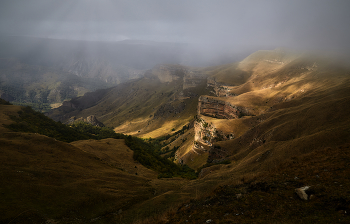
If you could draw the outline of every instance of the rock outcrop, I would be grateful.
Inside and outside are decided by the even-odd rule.
[[[105,126],[102,122],[98,121],[95,115],[91,115],[87,117],[85,122],[85,118],[84,121],[84,122],[88,123],[94,126],[103,127]]]
[[[89,116],[85,119],[81,117],[82,118],[76,118],[75,116],[70,118],[67,122],[67,124],[74,124],[76,122],[84,122],[90,124],[94,126],[100,127],[104,127],[105,126],[102,122],[98,121],[95,115],[91,115]]]
[[[216,129],[214,125],[206,122],[206,121],[198,117],[194,123],[195,135],[195,142],[194,147],[196,148],[200,147],[198,143],[209,146],[212,146],[212,143],[216,137]]]
[[[249,113],[248,109],[241,107],[232,105],[228,102],[220,100],[219,100],[205,96],[201,96],[199,97],[198,110],[198,114],[199,114],[212,117],[224,119],[229,119],[238,118],[245,115],[249,115]]]
[[[213,88],[213,91],[210,91],[214,94],[219,97],[228,97],[235,96],[235,94],[231,93],[233,86],[232,86],[225,84],[216,82],[215,78],[211,77],[208,77],[207,80],[207,87],[209,87]]]

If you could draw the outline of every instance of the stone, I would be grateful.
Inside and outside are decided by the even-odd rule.
[[[91,115],[86,118],[86,122],[94,126],[103,127],[104,127],[104,124],[97,120],[96,116],[95,115]]]
[[[198,114],[201,114],[207,116],[214,117],[222,119],[228,119],[239,118],[243,113],[241,112],[245,111],[245,114],[248,114],[246,108],[243,108],[232,105],[228,102],[227,102],[204,96],[200,96],[198,100]]]
[[[306,186],[299,188],[295,189],[295,191],[299,197],[303,200],[308,200],[308,196],[306,192],[310,187],[311,186]]]

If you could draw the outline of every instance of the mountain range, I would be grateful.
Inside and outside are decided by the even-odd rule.
[[[159,64],[148,70],[141,76],[124,82],[112,87],[85,93],[64,102],[59,106],[45,114],[60,123],[68,123],[71,118],[94,116],[107,127],[126,136],[120,139],[113,138],[80,140],[67,143],[38,133],[15,132],[7,126],[1,126],[2,162],[2,176],[5,183],[0,189],[5,201],[1,206],[3,223],[28,223],[32,222],[61,223],[236,223],[310,223],[349,222],[350,199],[348,190],[350,186],[349,175],[350,155],[349,151],[350,133],[350,68],[323,55],[295,52],[283,49],[257,51],[239,62],[200,68],[175,64]],[[143,139],[144,144],[151,144],[155,153],[185,169],[190,168],[197,171],[197,178],[184,179],[180,177],[164,178],[158,175],[162,170],[152,168],[147,162],[133,156],[141,145],[129,143],[135,136]],[[7,105],[4,101],[0,107],[2,125],[10,125],[24,113],[19,106]],[[19,126],[28,125],[23,121]]]

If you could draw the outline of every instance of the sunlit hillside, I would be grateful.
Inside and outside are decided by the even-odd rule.
[[[2,127],[1,140],[3,146],[3,175],[6,182],[2,190],[7,196],[2,208],[8,215],[2,219],[5,223],[15,219],[14,224],[30,219],[42,221],[83,223],[87,221],[94,223],[254,223],[300,223],[330,223],[335,220],[344,223],[349,222],[350,199],[347,190],[350,186],[348,179],[350,159],[349,149],[350,135],[350,70],[338,63],[327,58],[309,54],[292,53],[286,50],[277,49],[272,51],[258,51],[240,62],[213,67],[198,69],[177,65],[159,65],[148,71],[144,77],[112,88],[91,92],[67,102],[49,114],[53,118],[64,122],[71,117],[83,117],[94,115],[106,125],[121,133],[143,137],[144,144],[151,144],[155,153],[185,169],[189,167],[197,171],[197,176],[186,179],[179,177],[165,178],[161,174],[162,170],[150,170],[134,160],[135,151],[126,145],[131,136],[123,139],[82,140],[66,143],[39,134],[14,132]],[[8,124],[12,122],[9,115],[15,115],[21,107],[1,104],[1,124]],[[296,189],[308,186],[303,198],[296,193]],[[73,194],[78,188],[80,193]]]
[[[51,118],[65,122],[72,116],[81,117],[85,117],[92,114],[97,116],[97,118],[107,126],[114,127],[116,132],[146,137],[158,137],[167,133],[171,133],[173,129],[177,130],[190,122],[197,113],[198,95],[209,94],[206,84],[207,74],[198,69],[177,65],[160,65],[146,72],[145,77],[105,90],[97,91],[93,93],[89,93],[82,97],[71,100],[65,105],[52,111],[48,114]]]

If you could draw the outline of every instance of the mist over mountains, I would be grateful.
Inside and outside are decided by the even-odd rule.
[[[279,1],[210,0],[192,1],[137,0],[133,1],[109,0],[76,0],[72,1],[44,0],[19,1],[15,0],[2,0],[0,4],[0,180],[0,223],[13,224],[118,223],[122,224],[285,223],[350,223],[350,50],[349,1],[313,0]]]
[[[152,224],[195,223],[248,222],[270,223],[272,219],[279,223],[298,223],[302,220],[312,223],[329,223],[331,219],[348,223],[350,218],[345,211],[350,210],[350,199],[347,191],[349,187],[350,139],[350,69],[318,55],[276,49],[257,51],[239,62],[216,66],[200,68],[169,64],[158,65],[147,71],[141,78],[133,79],[109,88],[96,90],[63,102],[63,105],[47,113],[48,117],[27,107],[14,106],[0,99],[0,121],[1,167],[4,184],[0,188],[5,200],[0,206],[1,222],[28,223],[53,222],[72,223],[140,223]],[[51,78],[46,73],[40,77]]]
[[[9,101],[21,104],[29,104],[39,110],[48,110],[51,104],[59,103],[72,98],[97,89],[105,88],[125,82],[129,80],[142,77],[146,71],[158,64],[186,64],[195,66],[214,65],[225,63],[243,57],[248,53],[225,54],[215,50],[210,54],[192,45],[184,44],[134,40],[128,40],[113,42],[69,40],[16,36],[0,36],[0,46],[2,50],[0,54],[1,66],[0,85],[1,97]]]

